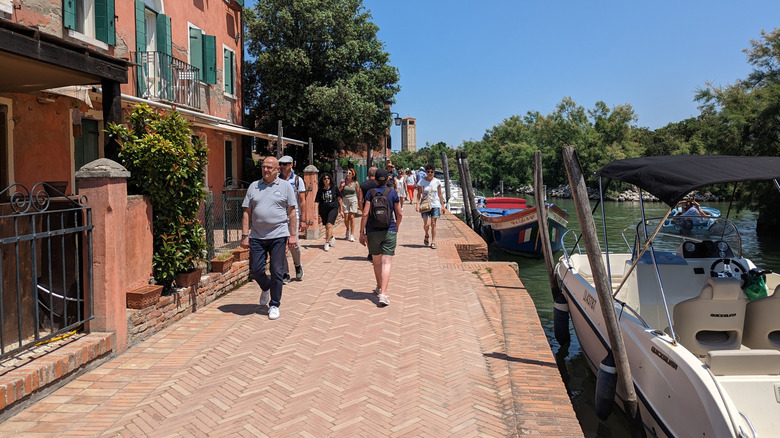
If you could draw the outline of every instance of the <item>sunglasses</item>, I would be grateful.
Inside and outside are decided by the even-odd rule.
[[[283,166],[292,165],[292,163],[279,163],[280,166]]]

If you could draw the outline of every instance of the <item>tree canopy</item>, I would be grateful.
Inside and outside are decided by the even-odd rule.
[[[269,132],[276,132],[278,120],[283,120],[285,136],[304,139],[312,136],[318,154],[330,157],[335,149],[357,150],[365,145],[376,148],[392,121],[387,105],[394,103],[394,97],[400,89],[398,70],[389,63],[390,56],[377,36],[378,27],[371,21],[372,17],[360,0],[258,0],[255,8],[245,10],[246,46],[249,56],[244,65],[244,100],[247,111],[247,125]]]

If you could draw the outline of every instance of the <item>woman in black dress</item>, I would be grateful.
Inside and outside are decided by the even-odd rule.
[[[326,173],[319,178],[318,191],[315,200],[320,218],[325,225],[326,231],[324,250],[328,251],[335,242],[335,238],[333,234],[332,228],[340,212],[342,203],[341,195],[338,189],[332,182],[330,175]]]

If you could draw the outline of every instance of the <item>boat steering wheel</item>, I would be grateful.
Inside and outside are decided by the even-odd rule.
[[[710,268],[710,275],[713,277],[723,277],[740,278],[740,287],[744,288],[746,280],[745,280],[748,270],[739,262],[734,259],[726,258],[721,258],[714,261]],[[719,264],[723,264],[723,269],[719,271],[715,271]]]

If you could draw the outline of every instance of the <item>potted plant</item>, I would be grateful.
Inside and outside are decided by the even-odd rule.
[[[236,261],[242,261],[249,260],[249,248],[244,248],[240,247],[235,249],[232,252]]]
[[[175,110],[165,113],[157,112],[144,103],[136,106],[129,116],[127,125],[112,124],[106,129],[110,136],[120,144],[120,156],[122,163],[132,175],[128,182],[128,190],[133,194],[148,195],[154,211],[153,220],[154,244],[153,267],[155,281],[170,290],[177,275],[187,273],[198,281],[201,271],[196,267],[205,258],[206,250],[205,231],[197,219],[199,207],[205,196],[204,184],[208,150],[199,137],[193,135],[188,121]],[[181,288],[185,280],[181,279],[176,285]]]
[[[234,257],[232,252],[225,252],[210,261],[211,265],[211,272],[223,273],[227,272],[231,268]]]

